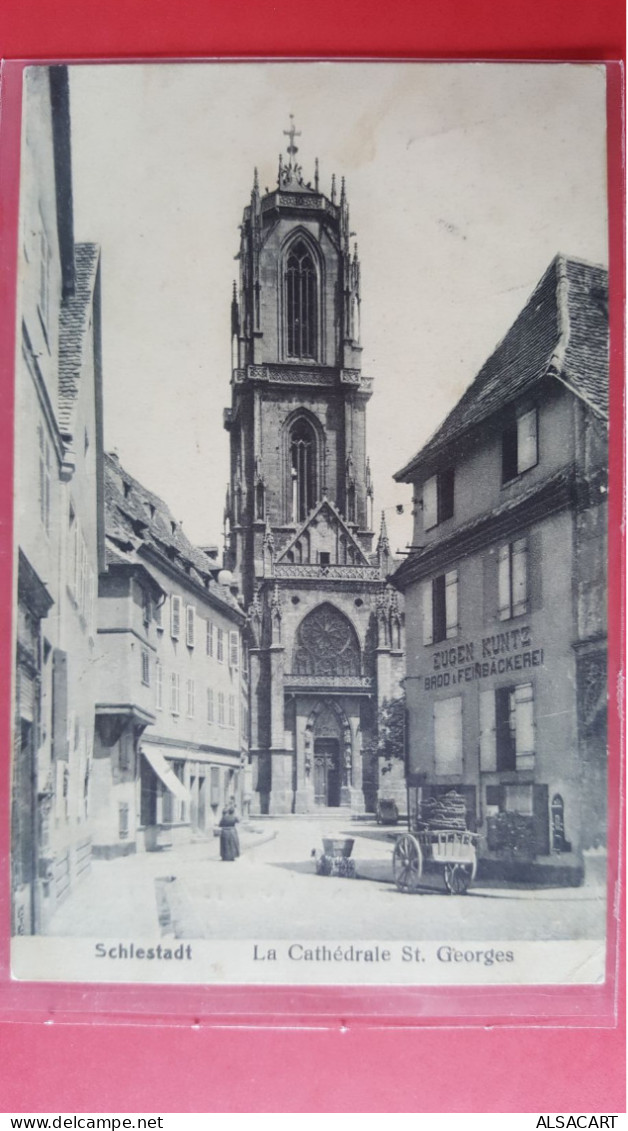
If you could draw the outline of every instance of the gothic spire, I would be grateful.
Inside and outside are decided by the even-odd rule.
[[[390,545],[385,516],[385,511],[382,509],[379,535],[376,549],[378,554],[390,556]]]

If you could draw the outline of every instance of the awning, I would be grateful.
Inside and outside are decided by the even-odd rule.
[[[177,777],[164,754],[164,749],[154,746],[142,745],[141,749],[143,754],[154,771],[168,790],[178,799],[185,802],[190,802],[191,798],[189,792]]]

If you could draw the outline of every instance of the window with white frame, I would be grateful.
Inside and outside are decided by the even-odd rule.
[[[216,657],[219,663],[224,663],[224,631],[221,627],[217,627],[216,640]]]
[[[231,630],[229,633],[229,664],[231,668],[236,669],[239,667],[239,635],[237,631]]]
[[[186,605],[186,643],[188,647],[194,647],[195,641],[195,607],[192,605]]]
[[[170,688],[170,707],[172,714],[179,715],[180,711],[180,681],[179,674],[175,672],[171,673]]]
[[[213,688],[207,688],[207,720],[209,723],[213,723],[215,718],[214,709],[214,692]]]
[[[172,595],[171,600],[171,637],[174,639],[178,639],[180,635],[181,623],[181,597],[177,595]]]
[[[502,434],[502,483],[508,482],[538,464],[538,410],[534,408],[520,415],[505,428]]]
[[[195,714],[195,681],[190,678],[187,681],[187,715],[189,718],[193,718]]]
[[[455,569],[424,583],[423,592],[423,635],[425,645],[431,644],[455,637],[458,633],[458,571]]]
[[[445,775],[462,774],[463,766],[462,697],[458,696],[446,699],[434,701],[433,706],[435,773]]]
[[[439,472],[424,483],[423,490],[423,509],[424,529],[428,530],[454,516],[454,495],[455,471],[452,466]]]
[[[531,682],[496,688],[480,692],[480,767],[483,772],[534,770],[535,756],[534,690]]]
[[[230,693],[228,701],[228,726],[231,728],[235,728],[236,723],[235,714],[235,696]]]
[[[207,620],[206,625],[206,655],[213,658],[214,652],[214,626],[212,620]]]
[[[156,709],[161,710],[163,709],[163,667],[159,660],[156,660],[155,667],[155,699]]]
[[[142,682],[145,686],[149,686],[150,682],[150,665],[149,654],[146,649],[141,649],[141,676]]]
[[[225,697],[224,692],[220,691],[218,694],[218,723],[221,727],[225,725]]]
[[[499,547],[498,555],[498,592],[499,618],[504,621],[526,613],[528,604],[528,567],[527,540],[523,538]]]

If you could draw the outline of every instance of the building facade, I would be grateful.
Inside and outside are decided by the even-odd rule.
[[[529,879],[560,872],[567,883],[580,881],[584,854],[606,843],[606,581],[608,373],[607,277],[604,269],[558,255],[512,327],[432,439],[395,477],[414,486],[415,524],[412,551],[394,577],[406,597],[409,778],[417,803],[455,788],[466,800],[468,825],[479,832],[483,870]]]
[[[248,610],[251,639],[251,750],[254,780],[254,808],[267,813],[309,812],[317,807],[362,809],[375,803],[377,714],[383,699],[398,695],[402,661],[402,615],[397,594],[384,580],[393,565],[384,523],[374,547],[373,492],[366,444],[366,413],[373,382],[361,372],[360,321],[360,266],[356,246],[351,247],[348,201],[343,180],[338,197],[333,178],[329,197],[319,189],[318,162],[313,185],[304,180],[291,127],[287,161],[280,160],[276,189],[260,193],[256,171],[249,205],[245,208],[241,230],[239,287],[234,286],[232,310],[233,353],[232,404],[224,413],[231,446],[231,476],[226,508],[227,564],[238,582]]]
[[[106,568],[100,576],[98,639],[100,657],[99,700],[96,707],[96,730],[94,810],[94,853],[107,857],[182,842],[194,835],[210,835],[230,798],[245,811],[250,791],[246,702],[248,692],[247,651],[242,638],[244,614],[227,585],[218,584],[217,550],[202,551],[191,544],[163,501],[128,474],[113,454],[105,456]]]
[[[12,853],[13,931],[20,934],[42,930],[56,906],[89,866],[91,852],[90,817],[90,778],[93,759],[95,684],[95,610],[97,578],[103,550],[102,511],[99,484],[102,449],[99,250],[94,244],[74,244],[73,227],[68,77],[65,67],[30,68],[25,72],[19,258],[19,291],[15,398],[15,485],[16,613],[15,719],[12,774]]]

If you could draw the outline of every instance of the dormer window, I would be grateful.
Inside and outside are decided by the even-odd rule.
[[[450,467],[440,472],[426,481],[423,490],[424,529],[427,530],[453,517],[454,511],[454,487],[455,477],[454,468]]]
[[[291,246],[285,262],[284,280],[285,306],[285,346],[288,357],[298,359],[316,360],[318,356],[318,284],[316,268],[311,252],[304,240],[298,240]]]
[[[502,482],[506,483],[517,477],[524,472],[537,465],[538,461],[538,415],[535,407],[521,415],[504,429],[502,436]]]

